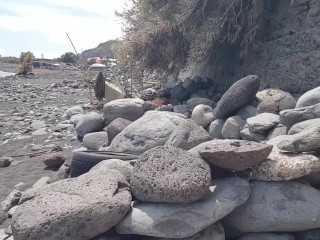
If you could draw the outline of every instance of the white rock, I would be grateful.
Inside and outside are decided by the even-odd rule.
[[[199,125],[205,128],[215,119],[214,115],[213,110],[212,108],[206,105],[201,104],[199,105],[198,105],[193,109],[191,119],[193,120]]]

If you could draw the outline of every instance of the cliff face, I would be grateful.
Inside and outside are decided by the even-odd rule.
[[[320,2],[311,0],[295,0],[291,6],[291,0],[281,0],[277,10],[271,18],[269,27],[266,33],[266,39],[259,45],[259,51],[250,58],[249,57],[240,65],[238,64],[235,69],[235,76],[250,74],[256,74],[260,76],[265,85],[272,87],[278,87],[284,90],[295,92],[304,92],[320,85]]]
[[[239,56],[240,54],[236,46],[229,46],[225,49],[221,45],[221,50],[219,54],[211,57],[207,64],[190,66],[186,71],[182,72],[179,77],[183,79],[184,77],[198,74],[207,76],[213,79],[225,88],[244,76],[254,74],[259,76],[262,81],[262,87],[273,87],[295,93],[301,93],[311,89],[320,85],[320,2],[315,0],[270,0],[274,5],[273,10],[266,16],[268,24],[264,30],[262,40],[257,43],[257,48],[242,59]]]

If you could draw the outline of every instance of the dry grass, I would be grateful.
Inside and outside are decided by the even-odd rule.
[[[203,62],[207,61],[210,55],[214,55],[214,49],[217,44],[226,43],[240,46],[243,55],[250,49],[254,48],[258,32],[262,25],[262,16],[268,0],[217,0],[213,1],[205,0],[136,0],[131,8],[118,15],[124,19],[126,25],[125,29],[126,35],[123,42],[116,50],[116,56],[123,63],[128,65],[132,68],[136,67],[138,62],[140,67],[176,75],[190,62]]]

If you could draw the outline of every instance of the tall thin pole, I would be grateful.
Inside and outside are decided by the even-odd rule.
[[[71,43],[73,47],[75,52],[76,52],[77,56],[78,56],[77,50],[76,49],[71,39],[68,34],[67,32],[66,34]]]

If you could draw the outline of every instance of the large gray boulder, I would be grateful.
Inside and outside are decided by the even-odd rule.
[[[206,105],[200,104],[195,107],[192,112],[191,119],[195,121],[196,123],[204,128],[208,128],[207,127],[215,118],[214,113],[212,108]]]
[[[320,103],[320,87],[317,87],[303,94],[298,100],[296,106],[296,108],[300,108],[308,106],[311,106]]]
[[[238,239],[239,240],[295,240],[294,236],[290,234],[281,234],[263,233],[250,233],[252,234],[247,234]]]
[[[246,123],[240,116],[235,116],[228,118],[222,128],[222,132],[221,132],[224,139],[239,139],[241,138],[240,131],[242,130]]]
[[[207,131],[192,120],[187,120],[180,123],[170,137],[166,143],[165,146],[172,146],[186,150],[188,150],[204,142],[211,140],[211,138]]]
[[[301,132],[305,130],[310,129],[315,127],[320,126],[320,118],[314,118],[316,119],[305,120],[307,121],[300,122],[292,126],[288,132],[288,135],[293,135]]]
[[[261,132],[272,129],[273,128],[279,124],[280,120],[280,116],[272,113],[262,113],[247,119],[247,123],[250,130],[254,132]]]
[[[135,98],[131,99],[127,98],[128,99],[119,99],[109,102],[103,106],[104,118],[107,123],[111,122],[115,119],[119,118],[123,118],[132,121],[134,121],[143,116],[144,112],[144,101],[141,99]]]
[[[209,165],[200,158],[192,155],[186,151],[175,147],[156,147],[146,152],[140,156],[139,160],[135,163],[131,181],[131,190],[134,196],[139,200],[146,202],[158,202],[181,203],[190,203],[198,200],[202,198],[208,193],[211,179],[211,174]]]
[[[145,115],[136,121],[131,124],[115,137],[111,143],[109,149],[111,151],[134,154],[141,154],[146,151],[152,148],[159,146],[163,146],[168,140],[176,128],[178,124],[185,120],[183,115],[168,112],[154,111],[148,111]]]
[[[203,143],[189,151],[192,155],[199,156],[211,164],[219,167],[231,170],[235,170],[240,171],[257,165],[266,160],[268,156],[272,150],[272,146],[270,145],[259,143],[241,140],[214,140],[207,142]]]
[[[114,120],[107,126],[106,132],[107,131],[110,142],[121,132],[128,126],[133,122],[123,118],[118,118]]]
[[[82,138],[87,134],[92,132],[96,132],[100,131],[104,128],[105,124],[105,123],[102,116],[99,113],[95,112],[90,112],[86,114],[79,120],[79,121],[76,126],[76,132],[79,137]]]
[[[150,203],[138,202],[134,203],[132,208],[128,215],[119,223],[116,229],[119,233],[126,234],[135,234],[158,237],[171,238],[185,238],[193,235],[223,218],[239,206],[246,202],[250,194],[250,184],[244,180],[239,178],[228,178],[221,180],[215,180],[210,188],[209,194],[207,194],[205,198],[190,204],[168,203]]]
[[[108,134],[108,133],[104,131],[100,131],[102,132],[89,133],[85,135],[83,139],[83,146],[91,150],[98,150],[100,147],[107,146],[109,141]]]
[[[257,93],[256,96],[257,100],[260,102],[257,108],[257,112],[259,113],[263,113],[265,112],[277,114],[282,110],[291,109],[295,108],[296,104],[296,101],[294,97],[290,94],[286,92],[282,91],[278,89],[267,89]]]
[[[222,129],[226,121],[227,120],[221,119],[217,119],[212,122],[211,123],[209,129],[209,135],[210,135],[212,139],[223,139],[222,133]]]
[[[306,184],[292,181],[286,182],[261,182],[257,181],[252,183],[251,194],[249,199],[246,203],[239,207],[224,219],[223,223],[226,231],[230,235],[229,237],[244,233],[273,232],[293,232],[306,230],[320,227],[320,222],[316,219],[320,219],[320,207],[318,203],[320,196],[320,191]]]
[[[273,150],[266,160],[259,165],[248,170],[246,174],[249,178],[253,180],[270,181],[287,181],[304,177],[304,176],[320,171],[320,159],[312,155],[308,154],[302,154],[282,153],[278,151]]]
[[[315,105],[305,107],[287,110],[284,110],[280,112],[280,121],[281,123],[289,128],[291,128],[294,124],[307,120],[316,118],[320,118],[320,103]]]
[[[105,232],[115,225],[124,217],[131,207],[131,196],[128,184],[123,176],[119,171],[110,169],[106,175],[103,171],[96,170],[80,176],[81,177],[59,181],[46,186],[38,190],[24,202],[22,202],[14,213],[12,226],[13,236],[15,240],[55,240],[59,239],[70,240],[87,240]]]
[[[317,126],[303,131],[294,135],[290,135],[287,139],[282,141],[278,143],[278,148],[281,150],[292,152],[308,152],[315,151],[319,149],[320,149],[320,126]]]
[[[248,104],[254,99],[257,92],[260,86],[260,81],[258,77],[254,75],[250,75],[238,81],[230,87],[227,91],[222,97],[218,103],[214,111],[216,119],[225,119],[235,114],[239,109]]]

